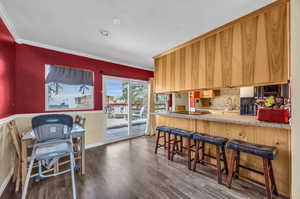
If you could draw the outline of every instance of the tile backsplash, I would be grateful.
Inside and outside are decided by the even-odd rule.
[[[238,88],[225,88],[220,90],[220,95],[215,97],[215,98],[210,99],[211,108],[226,110],[239,110],[240,108],[240,89]]]

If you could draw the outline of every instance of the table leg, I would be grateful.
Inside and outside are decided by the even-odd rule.
[[[80,152],[81,150],[81,175],[85,175],[85,136],[84,134],[82,135],[80,141],[81,139],[81,147],[79,148],[81,148]]]
[[[28,142],[26,141],[22,141],[21,144],[21,165],[22,169],[21,171],[22,185],[24,185],[27,173],[27,150]]]

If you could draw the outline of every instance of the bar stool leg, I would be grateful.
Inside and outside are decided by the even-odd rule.
[[[183,152],[183,138],[184,137],[180,136],[180,152]]]
[[[240,151],[237,151],[236,156],[236,166],[235,171],[237,175],[238,173],[238,175],[233,176],[237,179],[239,178],[239,172],[240,158]]]
[[[227,177],[227,187],[230,188],[231,188],[233,176],[234,174],[234,170],[236,161],[237,151],[233,150],[232,150],[231,154],[231,158],[229,168],[229,173]]]
[[[188,144],[187,142],[188,147],[187,145],[188,151],[188,169],[191,169],[191,140],[189,137],[187,140]],[[181,145],[182,143],[182,136],[181,138]]]
[[[270,199],[272,198],[272,193],[270,179],[270,170],[269,163],[268,159],[263,158],[263,162],[264,172],[265,182],[266,190],[267,198]]]
[[[203,161],[204,159],[205,154],[204,156],[205,153],[205,143],[203,142],[201,142],[201,147],[200,148],[201,152],[200,163],[203,164],[205,163]]]
[[[156,142],[155,150],[155,154],[157,154],[158,147],[159,145],[160,135],[160,131],[157,131]]]
[[[164,148],[165,150],[167,146],[166,145],[167,141],[166,143],[166,134],[168,133],[164,132]]]
[[[179,149],[179,141],[177,140],[178,136],[176,135],[175,134],[176,146],[176,150],[178,153]]]
[[[168,160],[170,160],[171,146],[171,135],[172,134],[168,133],[168,141],[167,146],[168,144],[167,148],[168,152]]]
[[[222,150],[223,158],[224,166],[226,174],[227,176],[228,174],[228,167],[226,155],[225,151],[225,147],[223,145]]]
[[[218,183],[221,184],[222,184],[222,181],[221,168],[220,152],[220,150],[219,146],[216,146],[216,161],[217,173]]]
[[[273,187],[273,191],[275,195],[278,195],[277,187],[275,182],[273,169],[271,160],[267,160],[269,161],[270,173],[271,183]]]
[[[173,161],[175,152],[175,149],[176,151],[175,147],[177,144],[177,137],[178,136],[174,135],[173,143],[172,144],[171,157],[171,161]]]
[[[200,144],[199,146],[199,141],[196,141],[195,139],[195,155],[193,165],[193,171],[196,171],[196,166],[199,160],[199,150]]]

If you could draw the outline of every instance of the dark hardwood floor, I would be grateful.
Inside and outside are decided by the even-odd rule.
[[[168,161],[166,157],[167,153],[161,149],[156,156],[154,153],[154,137],[140,137],[135,139],[120,142],[87,150],[86,157],[86,175],[83,177],[76,175],[78,198],[84,199],[133,199],[137,198],[148,199],[187,199],[191,198],[200,199],[238,199],[251,198],[256,199],[265,198],[265,193],[263,188],[238,180],[234,180],[232,190],[222,185],[217,184],[215,170],[201,166],[197,167],[199,172],[194,172],[187,169],[185,158],[176,157],[173,162]],[[32,182],[29,188],[28,198],[35,199],[67,199],[71,198],[71,183],[70,174],[49,178],[38,183]],[[21,197],[15,193],[8,187],[2,198],[16,199]]]

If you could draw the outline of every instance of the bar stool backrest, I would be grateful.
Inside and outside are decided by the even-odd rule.
[[[70,138],[71,131],[73,124],[73,119],[71,116],[63,114],[48,114],[50,115],[45,115],[37,116],[32,119],[32,126],[36,139],[38,143],[47,141],[51,140],[62,139],[66,139]]]

